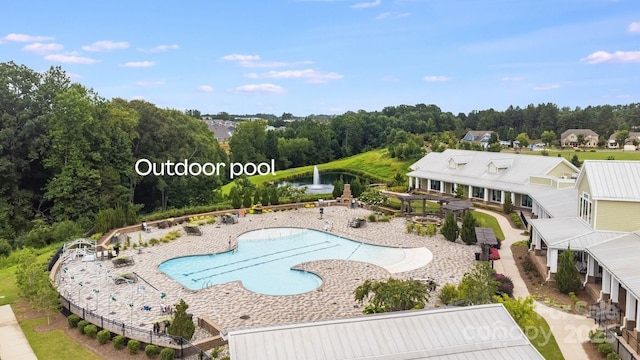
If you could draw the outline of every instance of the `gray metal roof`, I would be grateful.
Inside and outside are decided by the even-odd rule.
[[[411,171],[407,175],[412,177],[429,178],[460,184],[478,186],[514,192],[522,192],[519,187],[529,183],[530,176],[536,176],[545,175],[561,163],[566,163],[576,174],[580,171],[564,158],[543,156],[527,155],[448,149],[441,153],[432,152],[410,166]],[[463,156],[471,158],[468,163],[456,169],[449,167],[449,159],[459,159]],[[498,173],[489,173],[488,169],[491,162],[501,164],[510,163],[509,167]]]
[[[559,218],[537,219],[532,219],[530,222],[544,240],[548,247],[552,247],[556,244],[567,239],[585,235],[592,233],[594,231],[588,224],[578,217],[572,217],[570,218]]]
[[[527,192],[551,217],[556,218],[573,217],[577,215],[578,199],[578,190],[572,187],[570,188],[557,189],[549,186],[533,186],[529,185]]]
[[[592,199],[600,200],[640,201],[640,161],[616,161],[594,160],[585,160],[580,174],[578,180],[579,181],[586,175],[590,187]]]
[[[609,271],[627,290],[633,294],[636,299],[640,299],[640,267],[639,263],[640,245],[640,232],[633,232],[615,238],[586,248],[587,252],[596,259],[601,266]]]
[[[293,359],[317,360],[358,359],[396,360],[445,359],[449,360],[512,359],[543,359],[540,353],[534,348],[501,303],[466,307],[398,312],[362,316],[354,318],[228,331],[226,335],[228,339],[231,358],[235,360],[274,359],[282,360]]]

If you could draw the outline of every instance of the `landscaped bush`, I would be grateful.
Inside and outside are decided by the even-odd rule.
[[[441,303],[445,305],[448,305],[457,300],[459,296],[459,292],[455,284],[447,283],[441,289],[438,297]]]
[[[150,344],[145,347],[145,355],[149,358],[153,358],[157,357],[160,353],[160,351],[159,347],[155,345]]]
[[[371,222],[376,222],[377,220],[376,216],[375,214],[371,214],[368,216],[368,220]]]
[[[78,315],[74,314],[70,314],[72,315],[68,316],[68,323],[70,327],[75,328],[76,328],[78,323],[81,319]]]
[[[175,356],[175,352],[174,349],[170,348],[165,348],[160,352],[160,356],[161,360],[173,360]]]
[[[97,331],[97,326],[92,324],[88,324],[90,325],[85,326],[83,330],[84,334],[92,338],[95,338],[97,334],[98,330]]]
[[[516,213],[513,212],[509,214],[509,215],[512,221],[517,228],[521,228],[523,227],[523,223],[521,217]]]
[[[613,352],[612,352],[607,355],[607,360],[621,360],[621,358],[617,353]]]
[[[130,354],[133,355],[137,354],[137,353],[140,348],[140,343],[138,340],[134,340],[132,339],[128,341],[127,346],[128,349]]]
[[[91,324],[89,322],[85,320],[82,320],[77,323],[77,327],[80,333],[83,334],[84,334],[84,329],[87,325]]]
[[[214,358],[218,358],[223,349],[221,347],[218,347],[214,348],[211,354],[211,357]]]
[[[406,229],[408,233],[409,233],[413,232],[415,225],[413,222],[408,222],[406,225]]]
[[[500,259],[500,255],[498,250],[497,249],[492,247],[491,249],[490,247],[490,252],[489,259],[492,260],[498,260]]]
[[[604,355],[607,355],[613,352],[613,348],[612,344],[608,342],[605,342],[598,345],[597,344],[597,348],[598,352]]]
[[[116,335],[113,339],[113,343],[114,347],[116,350],[120,350],[124,348],[125,347],[127,342],[127,338],[124,336],[120,335]]]
[[[509,297],[513,297],[513,293],[514,287],[513,281],[507,276],[503,274],[494,274],[494,277],[499,283],[497,292],[500,294],[501,293],[507,294]]]
[[[436,235],[438,231],[438,227],[434,224],[427,224],[425,228],[425,234],[428,236],[432,236]]]
[[[97,339],[99,343],[99,344],[103,345],[107,343],[106,342],[110,340],[111,336],[111,334],[109,330],[104,329],[104,330],[99,331],[97,334]]]

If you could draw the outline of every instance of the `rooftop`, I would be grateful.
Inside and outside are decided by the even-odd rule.
[[[617,161],[595,160],[585,160],[582,167],[582,171],[579,176],[577,182],[581,181],[582,177],[586,176],[591,192],[591,198],[598,200],[635,201],[640,201],[640,165],[640,161]]]

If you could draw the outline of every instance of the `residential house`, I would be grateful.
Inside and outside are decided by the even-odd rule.
[[[207,125],[208,129],[213,133],[217,141],[222,142],[228,141],[233,134],[235,130],[235,123],[231,121],[228,121],[216,119],[210,119],[204,120],[203,120]]]
[[[506,192],[512,193],[512,202],[517,207],[531,209],[533,205],[531,196],[534,192],[543,190],[549,187],[562,188],[572,188],[579,170],[567,160],[563,158],[463,150],[449,149],[441,153],[432,152],[410,166],[411,170],[408,174],[410,187],[419,190],[451,195],[455,193],[457,187],[462,186],[469,199],[497,204],[504,204]]]
[[[581,146],[590,147],[597,147],[598,145],[599,135],[590,129],[568,129],[561,134],[560,140],[561,146],[566,147],[577,147]],[[582,145],[579,141],[579,137],[581,134],[584,138],[584,142]]]
[[[573,251],[576,259],[576,265],[583,275],[584,284],[589,292],[600,301],[609,301],[620,315],[614,320],[621,325],[627,341],[635,351],[640,350],[640,319],[638,305],[640,301],[640,274],[638,262],[640,258],[640,189],[640,169],[640,161],[607,161],[585,160],[575,184],[575,196],[573,200],[567,198],[557,202],[559,206],[567,208],[556,217],[552,216],[531,220],[532,247],[534,251],[536,263],[543,265],[544,270],[548,271],[547,280],[551,280],[553,274],[557,272],[559,254],[569,248]],[[573,215],[568,214],[573,210]]]
[[[394,359],[398,360],[445,359],[467,359],[471,360],[492,359],[544,359],[528,339],[502,304],[481,305],[405,311],[366,315],[352,318],[263,327],[225,330],[221,332],[223,338],[228,340],[230,357],[235,360],[245,360],[262,359],[266,360],[309,359],[323,360],[344,359]]]
[[[607,147],[611,149],[623,148],[628,149],[626,148],[629,144],[633,146],[633,150],[636,150],[640,148],[640,145],[636,146],[637,145],[633,145],[635,139],[635,142],[640,144],[640,132],[630,132],[628,137],[622,147],[617,141],[615,133],[610,136],[607,142]]]
[[[472,142],[479,143],[483,148],[487,148],[491,135],[494,131],[473,130],[469,130],[461,140],[461,141],[466,142]]]

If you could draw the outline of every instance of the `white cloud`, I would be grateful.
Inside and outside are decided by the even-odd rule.
[[[381,0],[375,0],[371,2],[363,2],[357,3],[351,6],[350,7],[354,9],[360,9],[374,7],[378,6],[381,4]]]
[[[312,69],[307,69],[303,70],[297,70],[275,71],[270,71],[263,76],[268,78],[285,79],[303,79],[309,82],[314,83],[325,83],[331,80],[343,79],[343,75],[333,72],[329,72],[325,73],[316,71]]]
[[[581,59],[581,61],[586,62],[590,64],[609,63],[621,63],[640,62],[640,51],[618,51],[611,53],[604,51],[598,51],[591,54],[586,57]]]
[[[179,49],[179,47],[176,43],[171,45],[159,45],[154,47],[150,49],[146,49],[140,48],[137,50],[139,51],[147,53],[154,53],[165,52],[171,50]]]
[[[425,81],[430,82],[443,82],[450,81],[451,79],[450,77],[442,76],[426,76],[422,79]]]
[[[628,31],[632,33],[640,33],[640,22],[634,22],[630,24],[628,28]]]
[[[520,81],[524,80],[524,77],[520,76],[508,77],[510,76],[506,76],[502,78],[502,81]]]
[[[411,13],[407,12],[402,13],[394,12],[384,12],[379,14],[379,15],[375,17],[375,20],[394,19],[407,17],[411,15]]]
[[[45,36],[35,36],[23,34],[11,33],[0,39],[0,43],[19,42],[37,42],[48,41],[54,39],[53,37]]]
[[[551,84],[549,85],[542,85],[533,87],[532,90],[537,91],[546,91],[560,88],[560,85],[556,84]]]
[[[150,80],[152,81],[139,81],[135,83],[137,86],[148,87],[156,86],[160,86],[165,84],[164,81]]]
[[[261,56],[255,55],[249,55],[235,54],[231,54],[222,57],[222,60],[229,61],[252,61],[259,60]]]
[[[83,50],[93,52],[106,52],[114,50],[125,49],[129,47],[129,42],[116,42],[108,40],[101,41],[95,42],[93,44],[81,47]]]
[[[119,65],[123,67],[142,68],[151,67],[155,65],[155,62],[151,61],[142,61],[138,62],[129,62]]]
[[[202,85],[198,87],[198,90],[202,92],[212,92],[214,90],[212,86],[206,85]]]
[[[277,94],[284,93],[284,89],[277,85],[266,83],[262,84],[252,84],[240,86],[235,89],[236,91],[246,93],[268,93]]]
[[[256,73],[251,72],[253,73],[248,73],[244,75],[247,78],[255,79],[259,77],[260,76]]]
[[[100,61],[92,58],[80,56],[73,54],[52,54],[44,56],[44,60],[70,64],[92,64]]]
[[[47,53],[53,52],[57,52],[63,50],[63,45],[54,43],[41,43],[37,42],[24,46],[23,49],[24,51],[42,54]]]

